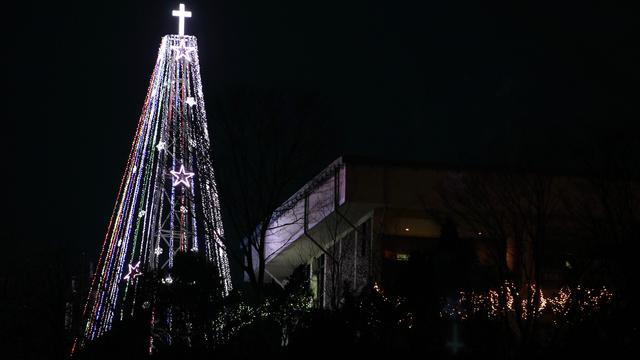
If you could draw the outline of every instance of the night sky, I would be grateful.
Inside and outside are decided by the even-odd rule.
[[[327,108],[326,121],[334,131],[329,151],[334,157],[344,153],[392,159],[453,163],[495,163],[516,152],[566,167],[590,143],[638,132],[639,69],[640,65],[636,12],[612,1],[599,5],[586,2],[507,2],[500,4],[478,1],[276,1],[185,1],[194,16],[186,22],[186,32],[198,37],[206,104],[214,103],[217,95],[238,88],[272,89],[317,94]],[[107,225],[162,36],[177,31],[177,19],[170,16],[178,1],[92,2],[71,2],[50,3],[20,2],[2,13],[5,31],[3,87],[9,96],[3,121],[5,142],[3,185],[10,201],[3,208],[10,213],[8,235],[14,245],[4,266],[21,268],[42,260],[75,262],[82,250],[94,259]],[[217,145],[216,153],[234,151]]]

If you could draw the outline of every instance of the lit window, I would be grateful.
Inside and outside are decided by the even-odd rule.
[[[396,255],[396,260],[401,261],[408,261],[409,259],[409,255],[407,254],[403,254],[399,253],[397,254]]]

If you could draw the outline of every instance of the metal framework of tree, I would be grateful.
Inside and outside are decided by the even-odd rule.
[[[210,153],[210,144],[202,87],[196,37],[184,35],[184,18],[192,15],[181,5],[179,10],[172,14],[181,18],[179,35],[167,35],[163,37],[129,157],[124,173],[83,314],[83,325],[80,343],[97,338],[109,331],[114,323],[133,316],[136,310],[136,295],[145,276],[153,272],[161,274],[163,282],[170,283],[174,256],[179,252],[200,252],[217,267],[223,282],[222,291],[226,294],[232,289],[227,255],[221,240],[223,233],[217,189]],[[168,312],[163,314],[153,314],[154,320],[170,324],[172,315]]]

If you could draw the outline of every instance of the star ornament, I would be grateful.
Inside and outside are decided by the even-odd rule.
[[[163,250],[159,245],[158,247],[154,249],[154,252],[156,256],[160,256],[163,252]]]
[[[185,171],[184,165],[181,165],[180,170],[178,171],[173,170],[169,172],[175,177],[173,183],[174,187],[179,185],[182,184],[189,188],[191,185],[189,181],[190,178],[194,177],[195,173]]]
[[[191,61],[191,57],[189,54],[193,51],[195,51],[195,48],[193,47],[186,46],[186,40],[182,40],[180,43],[180,46],[172,46],[171,48],[176,51],[176,55],[175,60],[179,60],[183,58],[190,62]]]
[[[186,104],[190,106],[194,106],[196,103],[195,99],[193,98],[195,97],[188,97],[185,102]]]
[[[135,265],[128,264],[128,268],[129,269],[127,275],[125,275],[124,280],[132,280],[141,275],[141,272],[139,268],[140,262],[139,260]]]

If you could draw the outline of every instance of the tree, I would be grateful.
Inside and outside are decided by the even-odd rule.
[[[540,287],[543,270],[542,253],[550,238],[550,230],[552,226],[552,217],[557,214],[558,198],[552,177],[543,175],[519,172],[501,173],[466,173],[449,177],[440,192],[446,206],[467,232],[479,236],[481,250],[489,260],[494,273],[494,285],[499,290],[500,300],[499,310],[504,321],[504,328],[510,336],[510,343],[506,344],[508,351],[515,351],[517,355],[525,354],[534,341],[539,324],[542,295]]]
[[[607,327],[610,345],[619,351],[630,350],[629,345],[637,341],[638,333],[634,330],[640,315],[638,304],[640,300],[636,284],[636,253],[637,243],[640,238],[640,160],[635,134],[624,135],[616,134],[615,139],[607,138],[594,143],[586,154],[586,176],[573,179],[571,184],[574,191],[564,193],[562,197],[569,216],[576,219],[574,231],[582,237],[587,245],[586,256],[577,275],[581,281],[594,281],[606,283],[615,293],[611,319],[600,327]]]
[[[193,352],[204,352],[215,348],[218,341],[217,329],[222,325],[217,323],[218,315],[222,310],[223,300],[223,283],[217,268],[212,264],[201,254],[193,252],[182,252],[175,255],[171,276],[166,276],[159,272],[149,284],[151,294],[154,316],[159,317],[170,313],[172,319],[170,329],[162,329],[162,322],[158,322],[159,327],[153,329],[157,336],[154,342],[156,347],[170,345],[173,349],[180,348],[188,348]],[[171,340],[166,344],[162,344],[164,334],[169,335]]]
[[[219,146],[233,151],[220,152],[215,158],[221,175],[219,181],[223,206],[223,216],[227,230],[223,240],[228,252],[249,281],[257,299],[261,299],[265,280],[266,236],[273,228],[273,220],[296,205],[296,201],[289,201],[282,205],[299,181],[309,173],[318,159],[322,159],[325,139],[322,135],[321,107],[318,98],[310,95],[292,95],[285,92],[255,91],[234,91],[220,96],[214,110],[214,129],[219,132]],[[300,217],[291,221],[301,221]]]

